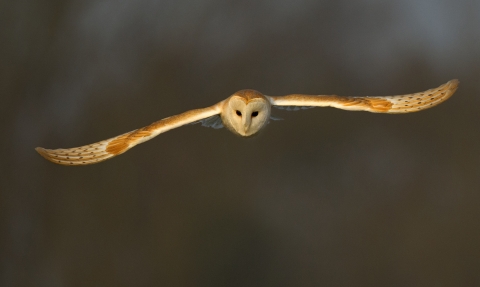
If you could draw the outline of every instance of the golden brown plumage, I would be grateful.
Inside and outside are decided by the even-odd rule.
[[[429,108],[439,104],[449,98],[457,89],[459,82],[458,80],[452,80],[437,88],[431,89],[423,92],[403,95],[375,97],[342,97],[334,95],[330,96],[316,95],[305,95],[297,94],[275,97],[270,97],[271,104],[275,106],[295,106],[332,107],[346,110],[361,111],[367,111],[377,113],[406,113],[415,112]]]

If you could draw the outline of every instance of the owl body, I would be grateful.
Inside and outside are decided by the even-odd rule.
[[[270,119],[275,119],[271,115],[272,106],[289,110],[298,110],[313,107],[331,107],[353,111],[366,111],[376,113],[400,114],[420,111],[437,105],[448,99],[456,90],[458,86],[458,80],[452,80],[436,88],[422,92],[404,95],[373,97],[342,97],[334,95],[309,95],[297,94],[282,96],[267,96],[255,90],[242,90],[235,93],[226,99],[210,107],[192,110],[160,120],[142,128],[112,138],[88,145],[65,149],[46,149],[38,147],[36,149],[44,158],[55,163],[65,165],[85,165],[100,162],[123,153],[135,146],[169,130],[185,125],[195,123],[200,123],[204,126],[215,128],[225,127],[235,134],[244,137],[249,137],[256,134],[266,126]]]

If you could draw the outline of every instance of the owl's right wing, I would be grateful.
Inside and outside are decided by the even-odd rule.
[[[64,165],[84,165],[97,163],[121,154],[138,144],[145,142],[162,133],[181,126],[213,117],[220,114],[223,102],[221,102],[213,106],[201,109],[190,110],[181,114],[162,119],[147,126],[112,138],[88,145],[74,148],[62,149],[46,149],[39,147],[35,150],[46,159],[54,163]]]
[[[377,113],[407,113],[420,111],[437,105],[448,99],[457,89],[459,82],[458,80],[452,80],[436,88],[422,92],[404,95],[388,96],[364,97],[344,97],[333,95],[307,95],[297,94],[273,97],[268,97],[272,105],[278,108],[283,108],[289,110],[297,110],[310,107],[333,107],[346,110],[357,111],[367,111]]]

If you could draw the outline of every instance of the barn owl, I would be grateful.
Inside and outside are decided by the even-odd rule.
[[[66,149],[47,149],[36,147],[38,153],[51,162],[64,165],[84,165],[97,163],[121,154],[133,147],[169,130],[188,124],[197,123],[217,129],[223,127],[240,136],[247,137],[254,135],[264,128],[272,118],[271,113],[271,107],[289,110],[296,110],[314,107],[333,107],[345,110],[356,111],[366,111],[376,113],[390,113],[394,114],[415,112],[429,108],[441,103],[450,97],[456,90],[459,84],[458,80],[452,80],[436,88],[423,92],[404,95],[371,97],[342,97],[334,95],[311,95],[295,94],[283,96],[268,96],[254,90],[242,90],[235,93],[226,99],[210,107],[192,110],[160,120],[142,128],[99,142],[79,147]]]

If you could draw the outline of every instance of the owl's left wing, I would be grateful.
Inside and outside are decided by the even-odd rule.
[[[74,148],[62,149],[45,149],[38,146],[35,150],[46,159],[54,163],[64,165],[84,165],[97,163],[121,154],[133,147],[169,130],[188,124],[220,115],[223,101],[213,106],[201,109],[191,110],[178,115],[173,116],[160,120],[142,128],[105,140],[91,144]]]
[[[328,95],[309,95],[295,94],[283,96],[269,96],[268,98],[273,106],[286,108],[290,110],[295,110],[306,107],[333,107],[346,110],[357,111],[365,111],[377,113],[407,113],[420,111],[437,105],[448,99],[457,89],[459,82],[458,80],[452,80],[436,88],[422,92],[403,95],[371,97],[342,97],[334,95],[326,96]]]

